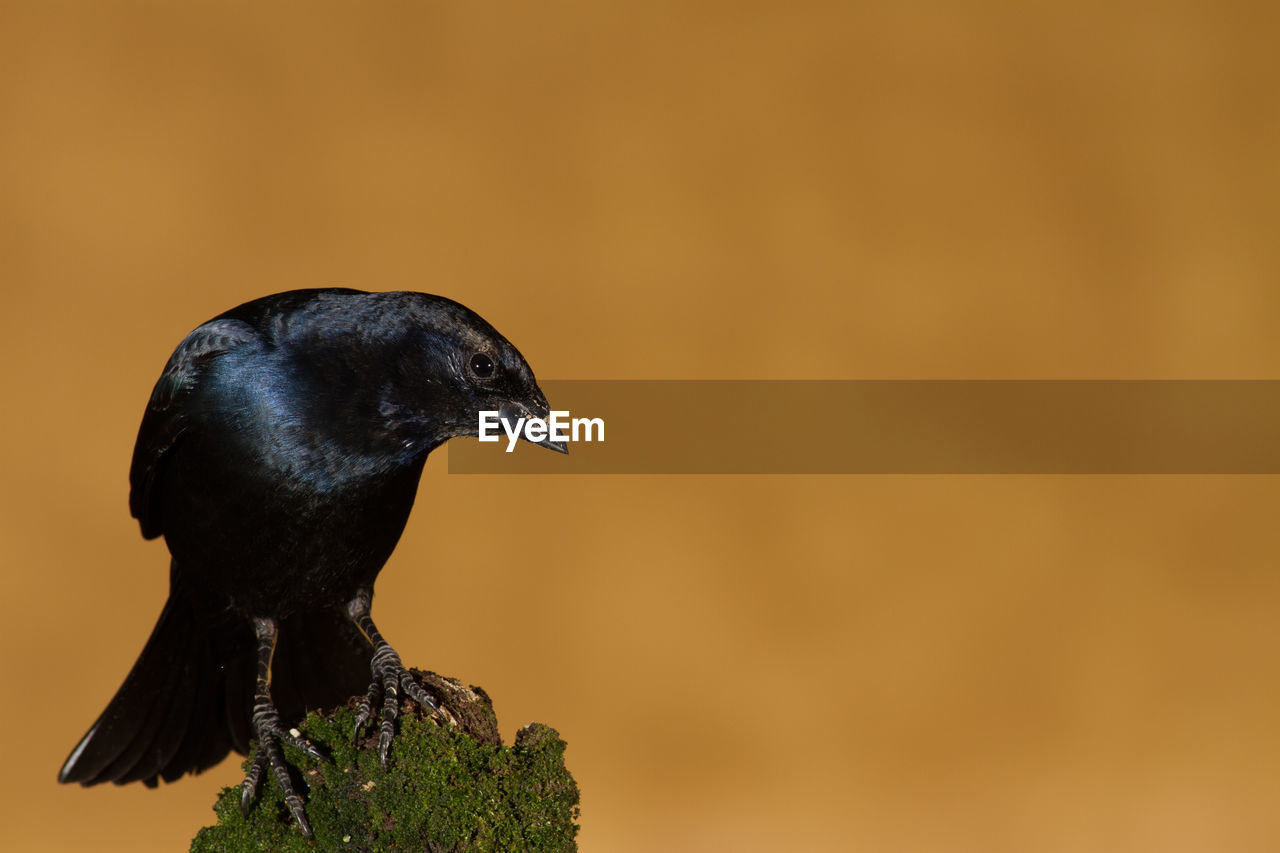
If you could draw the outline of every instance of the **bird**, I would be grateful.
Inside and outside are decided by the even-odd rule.
[[[242,786],[241,807],[248,812],[268,771],[274,777],[303,836],[312,837],[302,800],[294,788],[281,744],[292,744],[319,761],[324,756],[290,726],[308,710],[333,707],[359,695],[356,735],[378,716],[380,760],[385,769],[402,693],[431,711],[437,702],[412,676],[371,619],[374,582],[406,527],[427,455],[452,437],[477,435],[480,411],[498,411],[503,419],[546,418],[550,407],[523,355],[492,326],[461,303],[426,293],[317,288],[276,293],[244,303],[198,326],[179,343],[156,383],[141,421],[130,468],[129,508],[146,540],[163,537],[170,555],[168,597],[148,640],[115,696],[68,756],[57,777],[61,783],[142,782],[149,787],[215,766],[232,750],[247,755],[252,740],[259,746]],[[565,441],[529,439],[531,443],[567,454]]]

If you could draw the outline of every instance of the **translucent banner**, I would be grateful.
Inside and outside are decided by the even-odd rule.
[[[447,444],[450,473],[469,474],[1280,474],[1280,381],[673,381],[649,381],[549,381],[540,383],[558,417],[553,427],[568,445],[568,456],[510,438],[509,428],[488,423],[492,440],[456,439]]]

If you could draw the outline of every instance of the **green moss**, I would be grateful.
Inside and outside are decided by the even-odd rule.
[[[318,763],[286,745],[286,757],[297,771],[315,841],[305,840],[291,819],[278,786],[269,778],[263,782],[259,801],[246,818],[240,813],[240,788],[225,788],[215,806],[218,824],[201,829],[191,845],[191,853],[241,853],[245,851],[468,851],[575,851],[579,793],[563,762],[565,744],[554,729],[535,723],[518,732],[514,746],[505,747],[498,741],[496,720],[486,695],[427,673],[416,673],[438,697],[443,694],[446,722],[421,717],[413,706],[405,704],[385,773],[378,764],[375,725],[358,744],[352,742],[355,711],[347,706],[325,716],[313,713],[299,727],[304,735],[332,757],[332,763]]]

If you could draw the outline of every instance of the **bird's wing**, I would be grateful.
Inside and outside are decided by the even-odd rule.
[[[133,455],[130,476],[130,508],[132,516],[138,518],[144,538],[151,539],[162,533],[159,510],[158,480],[167,456],[188,425],[184,402],[196,386],[205,367],[216,358],[237,347],[259,343],[262,337],[255,328],[242,320],[224,317],[206,323],[191,332],[174,351],[155,387],[143,417]]]

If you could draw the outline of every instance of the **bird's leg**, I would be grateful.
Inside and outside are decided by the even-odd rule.
[[[373,716],[373,707],[381,700],[381,727],[379,741],[379,758],[384,771],[399,711],[399,694],[401,690],[420,705],[435,711],[439,706],[405,668],[398,654],[383,638],[371,619],[371,590],[362,587],[347,605],[348,616],[373,647],[371,666],[372,678],[368,691],[359,704],[355,726],[356,737]]]
[[[286,803],[305,837],[312,838],[312,832],[306,817],[302,801],[295,790],[283,754],[281,742],[289,743],[320,762],[325,758],[312,744],[283,726],[270,694],[272,661],[278,636],[275,620],[268,618],[255,618],[253,622],[257,643],[257,674],[251,723],[253,732],[258,742],[258,749],[253,763],[242,785],[241,811],[247,815],[256,795],[264,772],[269,767],[283,791]]]

